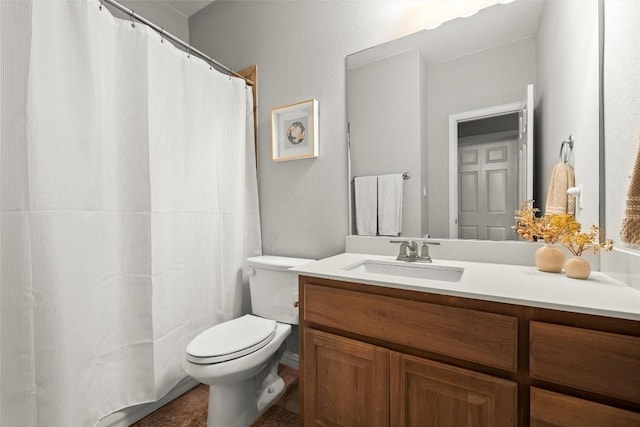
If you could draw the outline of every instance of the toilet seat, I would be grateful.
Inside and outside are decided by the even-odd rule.
[[[212,364],[224,362],[241,357],[259,350],[272,340],[276,332],[276,321],[251,315],[247,315],[211,327],[194,338],[186,348],[187,360],[193,363],[200,364]]]

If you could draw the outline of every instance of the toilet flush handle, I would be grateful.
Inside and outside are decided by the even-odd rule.
[[[246,271],[248,276],[252,276],[256,275],[256,270],[254,268],[250,267],[246,269],[248,270]]]
[[[299,306],[299,297],[298,292],[294,292],[294,293],[292,296],[293,307],[296,308],[300,307]]]

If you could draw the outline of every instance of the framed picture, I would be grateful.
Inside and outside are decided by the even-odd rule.
[[[313,99],[297,103],[272,109],[272,159],[275,161],[280,161],[318,157],[318,131],[317,127],[318,117],[318,101]]]

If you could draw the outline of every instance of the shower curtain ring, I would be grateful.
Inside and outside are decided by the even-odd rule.
[[[135,22],[134,20],[135,16],[135,12],[132,8],[130,17],[131,21],[131,24],[132,28],[135,28]]]
[[[103,0],[100,0],[99,10],[102,11],[103,5]]]
[[[164,30],[165,29],[161,28],[161,43],[164,43]]]

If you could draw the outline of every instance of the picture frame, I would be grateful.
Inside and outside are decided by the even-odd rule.
[[[282,161],[312,158],[318,157],[318,101],[313,99],[303,101],[275,108],[272,109],[272,161]]]

